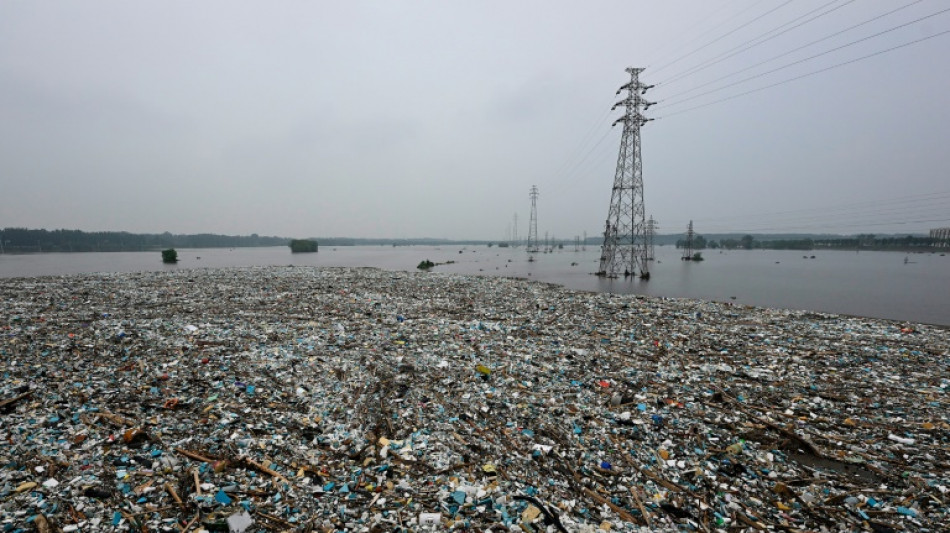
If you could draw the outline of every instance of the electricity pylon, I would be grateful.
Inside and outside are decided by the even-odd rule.
[[[537,253],[538,251],[537,213],[537,207],[536,202],[539,194],[537,186],[532,186],[530,192],[529,196],[531,200],[531,206],[528,237],[527,242],[527,251],[530,253]]]
[[[654,240],[658,226],[655,220],[652,216],[647,221],[646,232],[647,230],[647,260],[651,261],[655,260],[654,245]]]
[[[647,260],[646,229],[643,193],[640,128],[649,120],[641,113],[656,103],[647,101],[641,96],[654,85],[644,85],[638,80],[643,68],[626,68],[632,79],[618,89],[617,93],[627,90],[626,97],[614,105],[613,110],[620,106],[625,106],[625,114],[612,124],[623,123],[623,131],[606,225],[598,275],[614,278],[622,272],[625,277],[636,275],[638,271],[641,278],[648,279],[650,275]]]
[[[519,245],[518,234],[518,218],[516,212],[513,217],[512,245],[512,246],[516,247]]]

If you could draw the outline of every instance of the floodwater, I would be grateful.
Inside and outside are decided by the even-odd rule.
[[[820,311],[950,326],[950,255],[860,251],[788,251],[766,250],[704,251],[705,262],[680,261],[681,252],[670,246],[656,247],[656,261],[650,263],[651,280],[601,279],[591,274],[598,269],[599,246],[575,251],[573,245],[548,253],[527,254],[524,248],[504,248],[480,246],[387,246],[323,247],[316,254],[291,254],[288,247],[216,249],[179,249],[179,264],[163,265],[160,252],[62,253],[0,255],[0,277],[24,277],[99,272],[125,272],[266,265],[373,267],[391,270],[413,270],[425,258],[440,264],[432,271],[467,274],[518,277],[557,284],[579,290],[700,299],[768,307]]]

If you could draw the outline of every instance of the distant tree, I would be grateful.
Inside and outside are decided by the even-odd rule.
[[[316,241],[304,239],[295,239],[290,241],[289,245],[292,253],[313,253],[318,251],[318,244]]]
[[[170,249],[166,249],[161,251],[162,257],[162,261],[165,263],[178,263],[177,251],[172,248]]]
[[[699,252],[695,252],[692,257],[692,261],[703,261],[704,259],[701,253]]]
[[[753,236],[747,234],[747,235],[743,236],[741,240],[741,244],[744,249],[752,249],[755,243]]]

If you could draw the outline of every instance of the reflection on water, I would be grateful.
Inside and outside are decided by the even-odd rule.
[[[885,252],[810,251],[807,258],[797,251],[743,250],[722,252],[707,250],[701,263],[679,261],[679,252],[670,246],[656,247],[657,261],[650,263],[651,279],[647,282],[636,278],[607,280],[591,275],[598,269],[599,247],[589,245],[586,251],[574,251],[573,246],[550,253],[536,253],[531,263],[524,249],[477,246],[416,246],[410,247],[362,246],[358,247],[322,247],[317,254],[291,254],[288,247],[220,249],[179,249],[179,264],[163,265],[159,252],[66,253],[0,255],[0,277],[22,277],[97,272],[125,272],[244,266],[276,266],[367,267],[412,271],[424,259],[443,264],[433,269],[437,272],[515,277],[559,284],[577,290],[702,299],[781,308],[802,309],[950,325],[950,258],[932,254],[915,254],[905,263],[906,254]]]

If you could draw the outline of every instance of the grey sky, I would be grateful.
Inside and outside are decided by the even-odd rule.
[[[699,231],[911,232],[950,224],[950,60],[950,34],[770,89],[680,114],[674,112],[801,75],[950,29],[950,12],[677,106],[671,97],[903,5],[906,1],[769,0],[584,2],[551,1],[429,2],[18,2],[0,2],[0,185],[4,199],[0,226],[187,233],[202,232],[296,236],[503,238],[516,211],[522,237],[527,231],[529,186],[539,185],[539,230],[564,238],[603,231],[621,129],[609,125],[620,113],[607,114],[629,66],[645,66],[644,81],[661,84],[647,95],[660,100],[642,134],[646,211],[658,219],[661,233],[681,231],[692,217]],[[709,89],[801,59],[950,7],[943,1],[924,0],[902,11],[703,89]],[[679,81],[673,77],[817,8],[841,8]],[[773,9],[770,14],[670,66],[669,62]]]

